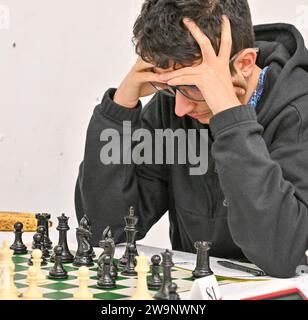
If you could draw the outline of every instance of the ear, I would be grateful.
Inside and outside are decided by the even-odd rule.
[[[239,55],[234,62],[234,66],[235,70],[243,75],[243,77],[248,78],[251,76],[256,65],[257,55],[257,53],[255,49],[251,48],[247,48],[242,51]]]

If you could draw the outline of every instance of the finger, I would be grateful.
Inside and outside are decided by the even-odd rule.
[[[221,38],[219,54],[218,56],[222,59],[227,63],[229,63],[230,58],[232,49],[232,38],[231,27],[230,22],[227,16],[224,15],[223,18],[222,25]]]
[[[196,85],[196,78],[193,76],[179,76],[181,77],[174,78],[168,81],[167,84],[172,86],[183,85]]]
[[[202,53],[203,58],[209,61],[216,57],[216,54],[214,49],[209,39],[201,30],[196,24],[196,23],[188,18],[184,18],[183,21],[185,25],[188,29],[196,41],[199,45]]]
[[[144,82],[162,82],[159,76],[160,75],[152,72],[144,72],[143,74],[142,72],[141,81]]]
[[[196,68],[194,67],[186,67],[174,71],[168,72],[161,74],[160,73],[160,77],[161,81],[168,81],[172,79],[180,76],[191,75],[196,74]]]
[[[242,88],[238,87],[234,87],[235,94],[238,96],[244,96],[246,94],[246,90]]]

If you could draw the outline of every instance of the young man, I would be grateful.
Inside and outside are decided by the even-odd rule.
[[[140,57],[117,90],[108,89],[101,104],[96,107],[88,129],[84,161],[81,165],[75,195],[77,218],[87,213],[93,222],[94,244],[98,242],[104,227],[110,225],[114,232],[117,243],[125,240],[123,217],[127,214],[129,205],[135,205],[138,218],[138,239],[144,237],[150,228],[169,210],[170,236],[173,249],[195,253],[194,242],[202,240],[214,242],[210,255],[228,258],[245,258],[257,265],[271,276],[284,277],[294,276],[297,265],[306,264],[305,251],[308,246],[308,53],[302,37],[295,27],[285,24],[258,25],[253,29],[247,0],[146,0],[134,28],[136,50]],[[100,151],[106,143],[99,140],[103,129],[114,129],[122,133],[123,121],[131,121],[133,129],[145,128],[154,133],[155,129],[209,130],[208,147],[208,171],[202,175],[190,175],[188,166],[175,164],[105,165],[100,162]],[[143,110],[139,98],[151,94],[159,90]]]

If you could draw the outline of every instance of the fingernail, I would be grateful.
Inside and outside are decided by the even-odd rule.
[[[160,80],[164,81],[168,78],[163,74],[161,74],[159,78],[160,78]]]
[[[186,17],[182,20],[186,23],[192,22],[191,21],[191,19],[187,17]]]

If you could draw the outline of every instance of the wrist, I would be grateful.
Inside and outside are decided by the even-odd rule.
[[[215,115],[226,110],[242,105],[242,104],[236,96],[235,98],[229,99],[221,103],[212,109],[213,116],[214,115]]]
[[[139,101],[129,101],[123,97],[120,91],[118,89],[115,93],[113,100],[115,103],[121,106],[129,109],[133,109],[137,107]]]

